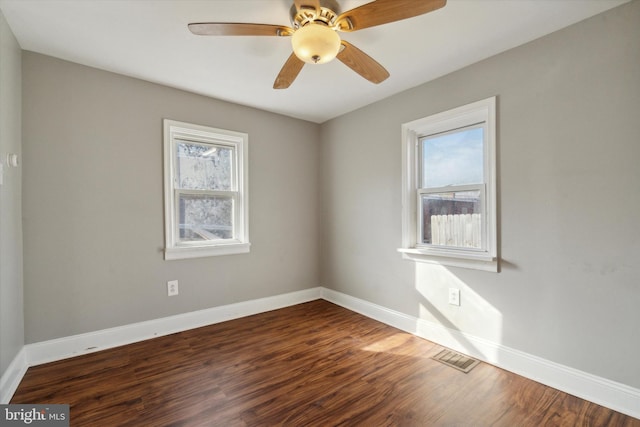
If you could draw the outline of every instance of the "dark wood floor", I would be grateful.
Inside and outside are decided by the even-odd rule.
[[[70,403],[72,426],[337,426],[640,426],[640,421],[483,363],[465,374],[431,359],[442,347],[324,301],[312,302],[100,352],[29,368],[11,403]]]

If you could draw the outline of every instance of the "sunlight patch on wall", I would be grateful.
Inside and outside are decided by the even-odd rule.
[[[429,321],[443,327],[441,332],[456,341],[466,350],[467,354],[482,354],[485,360],[495,360],[497,354],[486,354],[486,350],[481,352],[465,335],[476,337],[495,343],[502,343],[503,321],[503,315],[495,307],[473,288],[473,283],[466,283],[453,273],[446,267],[441,265],[416,263],[415,278],[415,287],[419,294],[419,318],[426,321],[422,327],[426,328]],[[450,288],[460,289],[460,305],[450,305],[448,297]]]

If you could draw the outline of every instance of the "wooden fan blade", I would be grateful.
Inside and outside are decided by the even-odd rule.
[[[337,58],[346,65],[366,79],[376,84],[380,83],[389,77],[389,72],[380,64],[368,55],[359,49],[342,39],[341,43],[344,48],[338,53]]]
[[[337,18],[338,29],[342,31],[353,31],[397,21],[424,14],[443,7],[446,5],[446,0],[376,0],[343,13]]]
[[[302,10],[307,9],[318,11],[320,10],[320,4],[319,0],[294,0],[295,8],[296,6],[296,11],[299,12]]]
[[[263,24],[241,23],[191,23],[187,25],[192,34],[201,35],[224,36],[289,36],[293,34],[294,30],[287,26]]]
[[[293,82],[303,67],[305,63],[296,56],[293,52],[286,62],[278,75],[275,80],[273,87],[275,89],[285,89],[289,87]]]

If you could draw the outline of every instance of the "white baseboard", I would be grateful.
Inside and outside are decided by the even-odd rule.
[[[25,345],[12,362],[0,380],[0,404],[9,402],[28,367],[187,330],[285,307],[322,298],[353,311],[429,340],[438,344],[461,352],[517,374],[584,399],[640,419],[640,390],[559,364],[471,335],[428,321],[404,314],[330,289],[318,287],[300,291],[212,308],[63,338]]]
[[[226,305],[123,326],[26,345],[26,350],[28,365],[32,366],[115,347],[200,327],[248,316],[318,299],[320,298],[321,288],[312,288],[300,291]]]
[[[413,317],[327,288],[322,288],[321,296],[325,300],[433,342],[468,355],[535,381],[630,416],[640,419],[640,389],[638,389],[525,353],[488,340],[448,328],[440,324]]]
[[[320,298],[321,288],[317,287],[300,291],[231,304],[118,327],[25,345],[0,378],[0,404],[8,403],[14,394],[28,367],[128,344],[183,331],[252,315],[318,299]]]
[[[3,374],[0,380],[0,404],[8,404],[11,399],[28,368],[28,363],[25,348],[23,347],[14,358]]]

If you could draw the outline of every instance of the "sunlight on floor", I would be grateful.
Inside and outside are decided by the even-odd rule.
[[[395,355],[404,356],[427,358],[431,357],[432,354],[416,354],[416,347],[412,345],[406,345],[410,340],[419,339],[408,333],[398,333],[362,348],[363,351],[378,352],[382,352]]]

